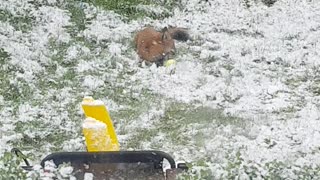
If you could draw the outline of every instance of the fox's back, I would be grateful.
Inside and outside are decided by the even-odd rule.
[[[161,39],[161,33],[157,31],[153,28],[151,27],[147,27],[149,28],[146,28],[138,32],[136,35],[135,41],[136,45],[138,45],[144,43],[153,43],[150,41],[160,41]]]

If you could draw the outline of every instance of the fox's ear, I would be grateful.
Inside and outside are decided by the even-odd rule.
[[[164,40],[168,39],[167,33],[165,32],[163,32],[162,36],[162,40]]]
[[[168,28],[166,27],[165,26],[162,30],[162,32],[164,32],[168,31]]]
[[[167,36],[169,36],[168,32],[168,28],[166,27],[162,29],[162,40],[168,39],[169,37]]]

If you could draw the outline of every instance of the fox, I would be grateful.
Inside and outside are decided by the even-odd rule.
[[[173,57],[176,53],[175,42],[174,40],[176,40],[184,42],[191,39],[191,38],[186,28],[182,28],[174,27],[169,26],[164,28],[160,31],[158,31],[152,27],[147,27],[137,32],[134,39],[136,51],[141,61],[145,61],[148,63],[156,63],[157,66],[163,66],[163,62]]]

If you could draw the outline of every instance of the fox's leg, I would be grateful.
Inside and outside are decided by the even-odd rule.
[[[156,66],[159,67],[164,65],[164,60],[162,59],[160,60],[155,62]]]

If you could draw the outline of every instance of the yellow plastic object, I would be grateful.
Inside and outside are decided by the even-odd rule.
[[[86,118],[83,124],[82,128],[86,143],[88,152],[101,151],[108,151],[113,150],[113,145],[112,145],[110,136],[107,133],[107,126],[103,122],[96,120],[92,118]]]
[[[98,100],[95,100],[91,97],[85,97],[82,102],[82,107],[86,117],[90,117],[100,121],[106,124],[107,128],[107,134],[110,136],[113,147],[110,151],[120,151],[119,144],[117,137],[112,121],[105,105],[102,101]]]

